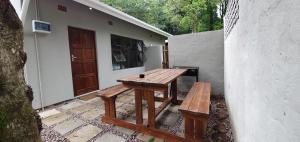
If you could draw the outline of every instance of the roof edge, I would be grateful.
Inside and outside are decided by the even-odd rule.
[[[166,32],[158,28],[147,23],[136,18],[118,10],[102,2],[94,0],[73,0],[76,2],[87,6],[103,12],[107,14],[115,17],[128,22],[130,23],[138,26],[156,33],[160,35],[162,35],[166,37],[173,36],[173,35]]]

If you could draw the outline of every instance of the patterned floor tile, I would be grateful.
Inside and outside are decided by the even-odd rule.
[[[148,108],[144,108],[146,109],[143,109],[143,119],[148,119]]]
[[[48,111],[40,112],[41,118],[42,116],[43,129],[41,133],[42,140],[46,142],[66,141],[66,142],[70,141],[95,142],[120,142],[118,141],[134,142],[163,141],[163,140],[151,136],[145,135],[139,133],[125,128],[114,126],[101,122],[101,118],[104,113],[104,108],[103,101],[97,97],[89,100],[84,101],[76,99],[56,105],[50,106]],[[178,106],[169,105],[165,110],[163,110],[156,120],[156,127],[161,130],[169,132],[183,137],[184,133],[184,127],[183,118],[180,112],[178,112]],[[125,120],[134,123],[136,122],[135,115],[135,102],[133,92],[129,92],[123,94],[116,103],[117,109],[117,118]],[[216,102],[212,99],[211,114],[209,118],[208,128],[213,129],[217,122],[216,121]],[[143,110],[144,126],[148,117],[147,110],[147,101],[143,100]],[[162,103],[160,102],[156,102],[156,108]],[[158,96],[162,96],[162,94],[155,93]],[[210,133],[211,137],[216,134]],[[183,96],[185,95],[178,94],[178,96]]]
[[[68,142],[68,140],[63,136],[57,132],[52,129],[49,128],[45,125],[43,125],[43,128],[41,132],[41,138],[43,142]]]
[[[81,105],[77,107],[70,109],[68,110],[71,112],[77,114],[81,113],[86,112],[88,111],[96,108],[96,106],[88,104],[84,104],[86,105]]]
[[[168,110],[164,110],[160,115],[161,116],[158,116],[157,120],[163,124],[171,127],[176,125],[176,122],[177,124],[179,117],[180,119],[181,114],[175,113],[172,112]]]
[[[162,103],[163,102],[155,102],[155,108],[158,108]]]
[[[39,114],[42,119],[45,118],[46,118],[53,115],[60,113],[61,112],[55,109],[49,109],[51,110],[47,110],[39,113]]]
[[[80,100],[84,103],[88,103],[88,104],[97,102],[101,101],[101,98],[99,97],[95,97],[95,98],[87,100]]]
[[[181,123],[181,124],[178,129],[176,133],[176,135],[183,137],[184,137],[184,123]]]
[[[74,132],[67,136],[65,137],[72,142],[85,142],[89,140],[94,137],[102,131],[103,130],[99,128],[91,125],[86,125],[88,126],[85,126]]]
[[[135,131],[121,127],[117,126],[114,126],[113,129],[122,133],[129,135],[131,135],[135,133]]]
[[[126,104],[122,105],[122,107],[117,108],[117,110],[118,112],[127,113],[135,112],[135,106],[130,104]]]
[[[134,96],[127,95],[123,95],[125,96],[119,97],[116,99],[117,102],[126,103],[134,100]]]
[[[95,142],[124,142],[127,141],[123,138],[119,136],[113,134],[109,132],[107,133],[106,133],[100,137],[95,140]]]
[[[175,113],[179,113],[178,112],[179,105],[171,105],[168,107],[168,111],[169,110]]]
[[[60,107],[61,109],[66,110],[74,108],[79,106],[83,104],[78,101],[74,101],[72,102],[71,102]]]
[[[70,117],[70,116],[64,113],[58,113],[60,114],[53,115],[49,117],[45,118],[47,119],[42,119],[42,123],[48,126],[50,126],[56,124],[65,120],[69,117]]]
[[[53,129],[54,130],[63,135],[72,130],[84,124],[85,123],[81,120],[75,119],[71,119],[66,121],[65,121],[55,126]]]
[[[138,139],[145,142],[150,142],[148,141],[157,142],[164,142],[164,140],[162,139],[151,136],[141,133],[140,132],[137,136],[137,140]]]
[[[104,109],[99,109],[96,108],[92,109],[82,114],[81,116],[85,118],[85,119],[92,120],[99,116],[104,114],[105,113]]]
[[[116,107],[117,108],[118,108],[124,104],[125,103],[117,102],[115,103]]]
[[[133,114],[129,116],[124,118],[123,120],[125,120],[129,122],[134,123],[136,122],[136,114],[134,112]]]

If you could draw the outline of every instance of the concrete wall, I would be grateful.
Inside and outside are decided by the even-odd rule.
[[[169,53],[170,67],[173,67],[173,65],[184,66],[194,66],[199,67],[199,81],[206,81],[212,83],[212,94],[224,94],[224,45],[223,30],[219,31],[215,31],[196,33],[169,37],[168,42],[169,40]],[[180,83],[179,88],[182,91],[188,91],[191,87],[194,81],[189,77],[184,77],[178,82]]]
[[[225,92],[226,100],[228,104],[236,137],[236,141],[243,142],[293,142],[300,141],[300,68],[300,0],[261,0],[243,1],[239,0],[240,9],[239,14],[240,17],[230,34],[225,41]]]
[[[145,70],[151,70],[159,68],[161,68],[162,64],[162,46],[149,46],[148,48],[147,46],[145,53],[146,59],[145,66]]]
[[[113,71],[112,67],[111,44],[110,35],[114,34],[141,40],[148,46],[160,46],[164,44],[165,38],[147,30],[138,27],[103,13],[95,10],[91,10],[87,7],[70,0],[39,0],[39,8],[40,20],[51,22],[52,34],[38,34],[38,48],[41,73],[43,101],[45,106],[73,98],[73,89],[71,67],[70,55],[67,28],[71,26],[95,31],[96,35],[97,56],[99,83],[100,89],[106,88],[111,86],[117,84],[116,79],[132,74],[137,74],[145,71],[145,67],[140,67],[121,70]],[[25,24],[25,49],[28,55],[28,60],[26,67],[27,80],[34,90],[34,97],[33,106],[36,108],[40,107],[39,96],[37,62],[35,54],[37,52],[34,47],[34,40],[31,25],[31,20],[35,19],[34,7],[34,3],[31,1]],[[57,10],[58,3],[67,7],[67,12],[64,12]],[[156,59],[157,55],[148,55],[148,60]],[[113,26],[109,25],[107,21],[113,21]]]

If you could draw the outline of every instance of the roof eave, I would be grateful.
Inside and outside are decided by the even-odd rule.
[[[172,35],[162,30],[144,22],[136,18],[118,10],[101,2],[93,0],[73,0],[81,4],[85,5],[94,9],[98,10],[115,17],[133,24],[138,26],[156,33],[163,36],[167,37],[172,36]]]

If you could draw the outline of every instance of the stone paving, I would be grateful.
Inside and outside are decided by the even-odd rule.
[[[85,101],[80,99],[76,99],[51,106],[38,114],[42,117],[43,128],[41,135],[43,141],[48,142],[122,142],[163,142],[164,140],[140,133],[124,128],[106,124],[101,122],[101,118],[104,114],[104,103],[101,99],[96,97]],[[208,142],[233,142],[232,132],[230,127],[230,123],[224,98],[222,97],[211,97],[211,107],[206,137]],[[169,105],[157,118],[157,128],[183,137],[184,127],[182,115],[178,111],[179,106]],[[131,122],[135,122],[135,114],[134,95],[132,91],[129,91],[122,94],[118,97],[116,102],[117,112],[117,117]],[[143,118],[147,119],[147,108],[146,101],[143,101]],[[178,95],[179,99],[183,99],[185,93],[179,93]],[[159,106],[161,102],[156,102],[155,107]],[[162,94],[156,92],[156,96],[161,96]]]
[[[43,129],[41,133],[43,141],[48,142],[56,141],[73,142],[132,142],[130,141],[139,142],[148,141],[154,139],[155,142],[160,142],[164,141],[164,140],[140,133],[124,128],[116,126],[109,125],[101,122],[101,118],[104,114],[104,102],[99,98],[97,97],[86,101],[78,99],[76,99],[52,106],[39,113],[42,119]],[[177,134],[184,131],[180,130],[182,123],[182,118],[178,110],[178,106],[173,106],[171,105],[163,111],[158,117],[157,122],[158,126],[157,127],[161,129],[166,130],[174,134]],[[132,91],[129,91],[122,94],[118,97],[116,102],[117,112],[117,117],[128,121],[135,122],[135,116],[134,95]],[[143,101],[143,105],[144,109],[143,114],[143,118],[146,119],[147,117],[147,108],[146,101]],[[156,102],[154,106],[159,107],[160,102]],[[162,94],[156,93],[157,97]]]

